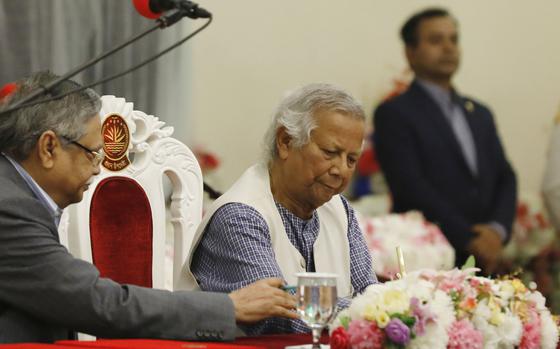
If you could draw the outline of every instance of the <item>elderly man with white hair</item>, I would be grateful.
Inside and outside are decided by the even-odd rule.
[[[250,167],[232,187],[214,203],[207,213],[194,238],[191,260],[186,263],[190,286],[210,291],[227,292],[263,278],[280,276],[289,284],[296,283],[295,272],[329,272],[338,274],[338,306],[346,306],[349,299],[377,280],[371,266],[371,258],[352,208],[340,194],[348,184],[361,152],[365,127],[364,113],[360,105],[345,91],[328,84],[310,84],[295,91],[285,98],[278,107],[265,139],[267,152],[265,161]],[[309,332],[308,328],[299,320],[273,318],[242,329],[249,335],[272,333]]]

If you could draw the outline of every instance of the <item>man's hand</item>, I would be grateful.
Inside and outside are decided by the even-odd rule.
[[[296,298],[287,292],[280,289],[283,284],[282,279],[273,278],[258,281],[241,289],[231,292],[229,295],[233,302],[235,310],[235,318],[238,323],[251,323],[259,321],[269,317],[283,317],[297,319],[298,317],[294,311],[296,304]]]
[[[481,268],[484,274],[489,275],[495,271],[497,267],[502,254],[502,242],[499,235],[490,225],[482,224],[477,224],[472,227],[472,232],[477,235],[472,239],[467,248],[467,250],[475,256],[477,263]]]

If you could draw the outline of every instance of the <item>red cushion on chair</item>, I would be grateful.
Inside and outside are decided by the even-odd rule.
[[[93,262],[100,271],[101,276],[110,278],[116,282],[148,287],[152,287],[152,223],[151,208],[147,197],[142,187],[135,180],[125,177],[112,177],[102,180],[97,186],[92,199],[90,211],[90,231]]]

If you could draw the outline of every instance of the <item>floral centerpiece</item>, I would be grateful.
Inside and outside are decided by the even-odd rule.
[[[455,269],[448,271],[416,271],[401,279],[371,286],[361,295],[355,298],[350,306],[339,314],[331,328],[331,349],[424,348],[477,349],[510,348],[533,349],[531,348],[555,349],[558,341],[558,328],[555,321],[546,307],[544,297],[538,292],[526,288],[520,280],[515,278],[491,279],[475,276],[475,267],[462,270]]]
[[[366,217],[357,213],[357,219],[363,233],[372,256],[373,268],[377,275],[389,280],[394,278],[398,270],[398,264],[394,257],[395,248],[401,245],[407,267],[411,271],[423,269],[450,269],[454,267],[455,255],[454,250],[438,227],[426,220],[419,211],[411,211],[403,214],[392,214],[379,217]]]
[[[556,233],[546,217],[543,204],[540,196],[524,194],[518,204],[516,217],[513,224],[511,240],[504,249],[503,253],[502,268],[504,272],[508,272],[521,270],[520,277],[527,285],[532,281],[537,282],[538,290],[547,298],[547,303],[555,313],[560,313],[560,280],[557,276],[560,270],[560,242],[556,237]]]
[[[548,248],[555,240],[555,234],[554,229],[544,215],[542,204],[540,198],[537,198],[520,200],[517,206],[516,215],[515,219],[513,223],[511,240],[504,250],[504,257],[516,267],[520,267],[524,269],[528,269],[531,260],[536,257],[544,250]]]

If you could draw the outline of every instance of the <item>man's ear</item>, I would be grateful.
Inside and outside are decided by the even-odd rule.
[[[404,49],[406,58],[409,64],[410,68],[413,68],[414,64],[414,54],[415,48],[412,46],[406,45]]]
[[[61,145],[57,136],[51,129],[42,133],[37,142],[36,147],[36,152],[41,166],[47,169],[54,167],[54,163],[57,155],[58,155],[61,148]]]
[[[280,159],[285,160],[288,156],[291,145],[290,144],[292,140],[292,138],[287,132],[285,127],[279,127],[276,132],[276,148],[277,146],[278,155]]]

